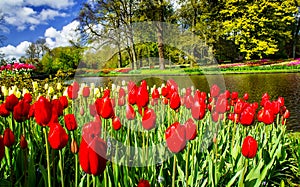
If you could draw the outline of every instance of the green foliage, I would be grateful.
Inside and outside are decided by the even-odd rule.
[[[58,47],[46,53],[43,57],[40,63],[41,63],[42,67],[42,71],[46,73],[55,73],[59,70],[62,70],[75,69],[78,65],[82,58],[83,49],[82,48],[74,47]]]
[[[242,1],[230,0],[224,2],[224,9],[220,12],[223,19],[222,21],[224,34],[228,40],[232,40],[238,46],[241,53],[244,54],[246,59],[250,59],[256,56],[261,57],[274,54],[279,50],[278,45],[281,40],[286,40],[287,38],[291,38],[291,30],[288,28],[295,22],[294,14],[298,11],[294,0],[277,1],[266,0],[258,1],[248,1],[244,0]]]

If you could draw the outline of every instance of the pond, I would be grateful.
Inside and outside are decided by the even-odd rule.
[[[159,86],[166,80],[171,78],[175,80],[180,88],[186,88],[192,86],[202,91],[208,92],[211,85],[215,83],[219,85],[224,89],[228,89],[230,92],[234,91],[238,92],[241,98],[245,92],[250,93],[249,102],[260,102],[262,96],[266,91],[270,95],[272,100],[276,99],[280,96],[284,97],[286,106],[290,112],[290,119],[288,119],[288,128],[294,131],[300,131],[300,73],[267,73],[262,74],[258,73],[259,74],[236,74],[204,75],[182,76],[158,76],[154,75],[150,76],[139,76],[115,77],[111,78],[105,77],[97,78],[93,77],[83,78],[83,81],[88,83],[93,82],[97,85],[103,85],[110,81],[120,86],[123,79],[124,81],[132,80],[137,82],[143,79],[146,79],[149,86],[155,85]]]

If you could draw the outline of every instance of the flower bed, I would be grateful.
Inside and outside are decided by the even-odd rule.
[[[298,166],[291,148],[293,142],[287,137],[286,124],[289,117],[289,111],[284,104],[284,98],[280,97],[272,101],[267,93],[263,95],[261,100],[253,103],[248,102],[249,96],[246,92],[242,97],[238,92],[223,91],[216,85],[212,86],[209,93],[202,92],[191,88],[180,88],[175,81],[169,80],[159,88],[155,87],[149,88],[145,80],[138,85],[130,80],[127,84],[115,85],[110,88],[96,87],[75,82],[71,85],[64,87],[62,83],[43,82],[43,86],[37,82],[23,87],[9,87],[3,86],[1,90],[3,95],[0,107],[0,120],[1,128],[0,135],[1,183],[9,185],[48,186],[56,185],[65,186],[88,186],[92,184],[96,186],[221,186],[247,186],[278,185],[282,184],[291,185],[298,183]]]

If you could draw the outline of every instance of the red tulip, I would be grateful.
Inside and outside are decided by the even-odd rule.
[[[163,86],[161,91],[162,93],[161,92],[162,96],[167,97],[169,91],[167,87],[165,86],[164,88]]]
[[[95,176],[99,175],[104,172],[104,171],[106,167],[106,161],[107,163],[106,157],[107,147],[106,142],[99,137],[94,137],[93,139],[89,141],[83,138],[80,144],[79,151],[79,161],[80,165],[84,172],[88,174],[92,174]]]
[[[29,118],[34,117],[35,104],[31,104],[33,105],[30,105],[30,107],[28,115]]]
[[[180,97],[178,93],[179,92],[173,92],[173,93],[170,98],[170,106],[173,110],[177,110],[180,106],[181,104]]]
[[[52,149],[54,149],[59,150],[63,148],[67,145],[68,141],[68,135],[63,127],[58,123],[51,123],[49,124],[50,128],[48,135],[48,140]]]
[[[133,120],[134,119],[136,114],[131,104],[130,106],[129,103],[126,108],[126,118],[129,120]]]
[[[238,99],[238,92],[232,92],[231,95],[231,100],[235,100]]]
[[[95,137],[100,137],[102,128],[101,120],[94,120],[96,121],[92,121],[84,125],[82,129],[82,138],[86,140],[87,142],[91,142]]]
[[[217,97],[219,94],[220,90],[219,85],[218,87],[215,83],[210,89],[210,97]]]
[[[26,120],[27,118],[28,120],[28,116],[30,108],[30,104],[26,102],[23,100],[21,100],[14,108],[13,116],[16,121],[18,122],[22,122]]]
[[[134,84],[130,90],[127,91],[129,91],[128,94],[128,103],[132,105],[136,104],[137,97],[137,93],[138,87]]]
[[[174,79],[170,79],[168,80],[167,81],[167,86],[169,93],[167,97],[170,98],[173,92],[178,92],[178,86],[176,82],[177,81],[172,80]]]
[[[13,94],[9,95],[6,99],[5,104],[5,106],[7,110],[12,112],[14,107],[18,104],[19,101],[17,97]]]
[[[123,97],[119,97],[118,100],[118,106],[124,106],[126,102],[126,100],[124,96]]]
[[[263,112],[263,122],[266,124],[270,124],[274,122],[274,118],[275,118],[273,113],[272,110],[266,109],[264,109]]]
[[[286,119],[290,117],[290,113],[289,110],[286,109],[283,115],[283,118]]]
[[[144,112],[144,114],[142,120],[142,126],[145,128],[143,129],[149,130],[153,129],[155,127],[156,121],[156,114],[154,110],[150,108],[148,110],[147,108]]]
[[[25,93],[23,99],[24,101],[30,104],[32,101],[32,97],[30,93]]]
[[[153,88],[152,94],[152,98],[155,99],[159,99],[160,97],[159,92],[157,88],[155,88],[154,90]]]
[[[101,98],[96,100],[95,104],[96,106],[96,108],[98,115],[105,119],[106,119],[110,118],[114,116],[114,111],[111,100],[109,97],[110,90],[106,90],[107,94],[106,92],[105,95]]]
[[[34,107],[35,107],[34,114],[35,119],[37,123],[38,124],[42,126],[46,126],[50,121],[52,116],[52,107],[51,103],[44,97],[42,96],[40,97],[39,97],[38,101],[35,102]]]
[[[120,120],[119,117],[115,116],[114,116],[112,120],[112,125],[114,129],[115,130],[119,130],[120,129],[122,125]]]
[[[245,93],[243,97],[243,98],[246,102],[249,98],[249,94],[247,93]]]
[[[7,147],[11,147],[15,142],[15,138],[14,134],[11,130],[10,128],[6,128],[3,135],[3,141],[5,146]]]
[[[196,101],[191,108],[192,117],[196,120],[199,120],[204,118],[205,114],[205,103],[201,102],[201,103],[198,101]]]
[[[90,88],[86,86],[82,89],[82,96],[85,97],[89,97],[90,93]]]
[[[77,122],[74,114],[68,114],[64,116],[64,119],[66,127],[69,131],[72,131],[77,129]]]
[[[1,134],[0,137],[0,163],[5,154],[5,149],[4,140],[2,136]]]
[[[250,107],[245,108],[241,114],[240,116],[240,120],[239,120],[241,124],[247,126],[252,124],[254,120],[255,114],[255,112],[252,107],[248,106]]]
[[[118,98],[125,97],[126,93],[125,95],[125,90],[121,87],[119,90],[118,96],[120,97]]]
[[[218,121],[220,118],[219,113],[215,111],[212,113],[212,119],[214,122],[218,122]]]
[[[95,104],[91,104],[90,103],[89,108],[90,115],[94,117],[98,115],[97,114],[96,105]]]
[[[170,151],[174,153],[177,153],[181,151],[185,148],[186,144],[186,133],[185,130],[187,129],[178,122],[175,122],[175,123],[168,127],[165,132],[165,136],[167,145]]]
[[[20,140],[20,145],[21,149],[26,149],[28,146],[27,140],[25,139],[24,135],[21,135]]]
[[[77,92],[75,88],[74,90],[74,88],[71,84],[69,87],[68,85],[67,91],[68,97],[71,99],[77,99],[78,95],[78,90]]]
[[[242,146],[242,154],[247,158],[254,158],[256,155],[258,147],[258,143],[257,142],[252,136],[247,136],[244,140]]]
[[[76,92],[78,92],[80,87],[78,82],[74,81],[72,85],[73,86],[73,90]]]
[[[142,86],[138,87],[136,94],[136,98],[137,96],[136,102],[137,106],[142,107],[146,107],[148,105],[149,101],[149,96],[147,88],[147,84],[145,80],[144,79],[141,83],[141,85]]]
[[[279,102],[281,107],[283,107],[285,103],[284,100],[284,98],[282,97],[278,97],[277,101]]]
[[[167,98],[163,98],[162,101],[163,104],[166,105],[168,104],[169,100]]]
[[[272,104],[272,110],[275,116],[276,115],[280,112],[280,107],[281,107],[279,102],[277,101],[273,101]]]
[[[219,113],[225,113],[227,109],[228,102],[226,98],[226,95],[224,94],[220,94],[218,97],[216,104],[216,111]]]
[[[268,94],[269,93],[264,93],[261,100],[261,106],[264,106],[266,101],[269,101],[270,97]]]
[[[55,99],[51,101],[52,109],[52,114],[50,122],[57,123],[58,123],[58,117],[63,115],[63,106],[62,106],[60,101],[57,99]]]
[[[229,99],[231,94],[230,95],[230,91],[229,90],[225,90],[224,95],[225,93],[226,99]]]
[[[5,106],[5,103],[4,103],[0,105],[0,116],[4,117],[8,117],[10,115],[10,111],[7,110]]]
[[[186,139],[189,140],[194,140],[196,138],[197,132],[197,127],[193,120],[190,118],[189,118],[184,125],[186,129]]]
[[[148,180],[140,179],[139,183],[138,183],[137,187],[150,187],[150,184]]]
[[[66,96],[61,96],[59,99],[60,102],[63,107],[63,109],[67,108],[68,106],[68,100]]]
[[[101,132],[101,121],[95,121],[87,123],[83,126],[82,133],[82,139],[79,150],[79,161],[81,166],[85,173],[96,175],[102,174],[105,169],[106,165],[106,158],[107,146],[105,141],[100,138]]]

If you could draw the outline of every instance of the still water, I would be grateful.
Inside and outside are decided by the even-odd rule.
[[[225,89],[238,92],[241,98],[245,92],[250,93],[249,102],[260,102],[262,95],[267,92],[271,97],[272,100],[276,99],[280,96],[284,97],[286,106],[290,111],[291,116],[288,120],[288,128],[294,131],[300,131],[300,73],[271,73],[269,74],[245,74],[207,75],[185,76],[158,76],[154,75],[150,76],[123,77],[103,78],[96,78],[92,77],[86,78],[82,81],[89,83],[93,82],[97,85],[102,86],[110,82],[120,85],[123,80],[127,81],[132,80],[136,82],[146,79],[149,86],[155,85],[160,86],[164,82],[170,78],[175,80],[180,88],[186,88],[192,86],[202,91],[208,92],[211,85],[213,84],[217,84],[222,87],[223,91]]]

